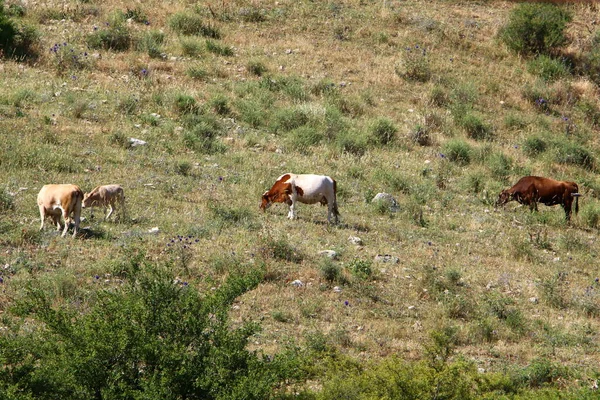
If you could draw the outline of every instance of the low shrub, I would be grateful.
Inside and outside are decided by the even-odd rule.
[[[132,44],[132,37],[129,28],[122,22],[116,20],[111,24],[107,23],[105,27],[101,29],[95,29],[95,31],[86,36],[86,42],[89,47],[95,49],[103,49],[117,51],[128,51]]]
[[[545,152],[548,147],[548,145],[544,139],[538,136],[530,136],[525,139],[522,145],[523,152],[529,157],[533,157],[537,156],[542,153]]]
[[[547,82],[551,82],[564,77],[568,76],[570,72],[568,67],[563,60],[553,58],[543,54],[541,54],[534,59],[528,62],[527,66],[529,72],[540,77]]]
[[[259,77],[263,76],[268,70],[266,66],[261,61],[257,60],[249,60],[246,66],[246,69],[252,74]]]
[[[457,120],[457,124],[464,129],[469,137],[476,140],[490,140],[492,137],[493,131],[490,125],[484,122],[480,116],[472,112],[468,112],[461,116]]]
[[[375,143],[379,145],[386,145],[394,141],[398,130],[394,123],[390,120],[386,118],[379,118],[372,122],[369,128],[369,132],[370,136]]]
[[[215,39],[221,39],[221,34],[217,28],[209,24],[206,24],[201,16],[197,14],[189,12],[178,12],[170,17],[168,24],[171,29],[177,33],[184,35],[196,36],[200,36]]]
[[[414,47],[406,47],[402,58],[396,66],[395,69],[397,75],[407,80],[421,82],[427,82],[432,75],[431,68],[426,49],[416,44]]]
[[[555,161],[562,164],[566,164],[575,165],[592,171],[595,167],[595,158],[592,152],[583,146],[572,142],[563,141],[565,142],[558,142],[554,144],[556,152]]]
[[[229,46],[221,44],[215,41],[211,40],[206,40],[205,45],[206,45],[206,49],[211,53],[221,56],[233,56],[234,54],[233,48]]]
[[[471,160],[471,156],[473,151],[470,145],[466,142],[462,140],[458,139],[452,139],[444,144],[442,148],[442,156],[446,158],[451,161],[460,165],[468,165]]]
[[[501,39],[510,49],[523,54],[547,54],[566,43],[566,37],[564,33],[568,22],[572,19],[570,12],[565,8],[553,4],[533,3],[523,3],[514,7],[509,16],[508,23],[500,30],[499,35]]]
[[[292,378],[297,367],[293,357],[283,355],[268,359],[246,348],[249,338],[259,330],[255,323],[244,323],[232,327],[229,322],[228,311],[236,298],[259,284],[263,278],[258,270],[250,270],[230,277],[214,291],[206,295],[175,278],[166,268],[146,264],[127,269],[130,276],[119,287],[98,291],[93,302],[83,313],[74,308],[53,306],[53,299],[41,290],[30,285],[14,310],[19,316],[27,317],[27,329],[17,320],[4,327],[12,332],[0,336],[0,355],[4,373],[0,374],[0,385],[5,393],[17,393],[24,398],[125,398],[250,399],[268,398],[285,379]]]
[[[197,57],[202,54],[202,53],[205,48],[204,42],[194,37],[181,37],[179,41],[181,49],[183,55],[190,57]]]

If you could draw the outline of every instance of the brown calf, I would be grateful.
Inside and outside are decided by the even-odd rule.
[[[90,207],[90,208],[97,207],[104,207],[105,216],[104,220],[107,220],[113,212],[119,206],[123,214],[125,209],[125,198],[123,188],[119,185],[113,184],[111,185],[97,186],[90,192],[85,194],[83,198],[83,208]],[[108,214],[105,213],[107,209],[109,210]]]

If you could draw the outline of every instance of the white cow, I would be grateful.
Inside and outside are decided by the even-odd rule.
[[[263,194],[260,208],[264,211],[275,202],[285,203],[290,206],[288,218],[292,219],[296,219],[295,206],[296,202],[311,204],[320,203],[328,206],[328,220],[330,223],[332,214],[337,224],[339,215],[336,196],[336,181],[328,176],[308,174],[300,174],[286,173],[277,179],[271,189]]]
[[[69,184],[50,184],[42,187],[37,198],[37,203],[39,208],[41,220],[41,225],[40,230],[43,230],[45,218],[50,216],[53,222],[57,227],[57,231],[61,229],[61,215],[64,219],[64,228],[62,238],[66,235],[70,222],[73,221],[74,225],[73,237],[75,237],[79,228],[81,211],[83,196],[83,192],[77,185]],[[71,214],[73,214],[73,219],[70,218]]]
[[[83,207],[103,207],[104,209],[105,216],[104,220],[107,220],[113,212],[113,211],[117,209],[117,204],[124,214],[125,209],[125,198],[123,188],[119,185],[113,184],[111,185],[97,186],[90,192],[85,194],[83,198]],[[107,209],[110,211],[106,214]]]

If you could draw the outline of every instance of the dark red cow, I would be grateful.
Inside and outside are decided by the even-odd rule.
[[[527,176],[522,178],[513,186],[509,189],[503,190],[500,194],[497,201],[497,206],[504,205],[510,201],[515,200],[524,205],[528,205],[532,211],[537,209],[537,204],[540,203],[550,206],[560,204],[565,211],[567,221],[570,221],[573,199],[575,199],[575,213],[578,213],[578,197],[581,195],[578,192],[578,186],[575,182],[565,181],[558,181],[553,179],[535,176]]]

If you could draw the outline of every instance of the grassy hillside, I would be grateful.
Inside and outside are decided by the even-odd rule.
[[[596,56],[598,5],[567,4],[566,41],[543,57],[513,51],[500,36],[516,3],[500,1],[274,1],[85,1],[6,2],[7,15],[34,40],[24,61],[6,57],[0,63],[0,314],[5,333],[20,318],[14,308],[35,288],[43,290],[53,307],[84,315],[94,305],[99,292],[116,290],[128,281],[124,268],[136,253],[151,264],[167,265],[176,282],[206,295],[245,270],[261,270],[261,281],[236,299],[228,310],[233,326],[255,321],[262,328],[250,337],[248,349],[275,356],[296,345],[306,361],[295,389],[308,397],[340,398],[333,388],[350,390],[352,370],[384,376],[377,368],[441,359],[449,363],[463,362],[478,375],[500,374],[513,382],[512,394],[522,390],[588,390],[600,377],[600,288],[597,262],[600,215],[598,164],[600,109]],[[125,190],[128,212],[116,222],[103,222],[98,211],[93,220],[84,209],[83,233],[76,239],[62,238],[48,226],[40,233],[36,194],[45,183],[75,183],[87,192],[99,184],[121,183]],[[288,172],[328,174],[337,180],[341,224],[327,225],[325,207],[299,205],[297,221],[286,220],[287,206],[275,205],[263,214],[258,209],[260,197],[282,173]],[[580,213],[567,225],[562,208],[541,206],[536,214],[512,202],[503,209],[493,208],[498,193],[528,174],[576,181],[581,189]],[[397,212],[371,200],[379,191],[393,194],[399,205]],[[318,254],[327,249],[338,252],[333,260]],[[146,141],[144,146],[131,146],[130,137]]]

